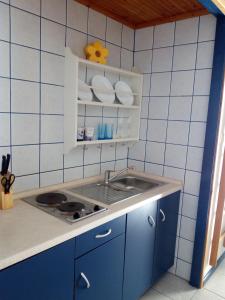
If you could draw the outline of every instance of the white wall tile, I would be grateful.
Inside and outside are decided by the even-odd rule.
[[[137,69],[139,72],[144,73],[150,73],[151,69],[152,54],[152,50],[147,50],[145,51],[135,52],[134,55],[134,65]]]
[[[14,184],[14,191],[18,193],[19,192],[30,190],[34,189],[39,188],[39,174],[34,174],[36,175],[32,175],[17,177]]]
[[[194,71],[179,71],[177,72],[173,72],[172,74],[172,78],[171,95],[174,96],[179,96],[192,95],[193,93],[194,75]]]
[[[1,42],[0,40],[0,59],[1,63],[0,72],[0,76],[9,77],[9,48],[9,44],[5,42]]]
[[[88,33],[93,36],[104,40],[105,39],[106,29],[106,17],[98,12],[91,9],[89,9],[88,29]]]
[[[151,88],[150,95],[153,96],[169,96],[170,92],[171,76],[171,72],[166,72],[168,73],[156,73],[152,74],[151,79]]]
[[[70,27],[86,33],[87,33],[88,11],[88,9],[86,6],[82,5],[76,1],[72,0],[68,0],[67,5],[67,25]]]
[[[65,168],[69,168],[77,166],[82,166],[83,164],[83,149],[79,147],[72,149],[70,152],[64,155],[64,166]]]
[[[54,171],[43,173],[40,174],[40,186],[43,187],[56,184],[59,184],[63,182],[63,171],[61,170],[57,171]]]
[[[122,27],[122,47],[128,49],[132,51],[134,50],[134,30],[124,25]]]
[[[41,81],[45,83],[50,83],[60,85],[64,85],[64,58],[59,56],[47,53],[42,53],[41,56]]]
[[[210,14],[209,15],[203,16],[200,17],[199,37],[199,41],[206,41],[213,40],[215,39],[216,23],[216,17]]]
[[[144,141],[140,141],[138,142],[129,148],[129,157],[130,159],[143,160],[143,157],[145,157],[145,143]]]
[[[187,169],[195,171],[201,172],[202,164],[203,154],[204,150],[203,148],[193,147],[188,147],[187,164],[186,169]]]
[[[189,123],[188,122],[176,121],[170,121],[168,122],[167,137],[167,142],[170,143],[185,145],[187,145],[188,141],[189,125]]]
[[[144,97],[142,98],[141,107],[141,118],[148,118],[148,112],[149,102],[149,100],[150,102],[149,97]]]
[[[176,23],[175,39],[175,43],[176,45],[183,44],[193,43],[197,42],[198,32],[198,27],[199,19],[197,16],[196,18],[192,18],[184,20],[178,21]]]
[[[4,78],[0,78],[0,112],[9,112],[10,110],[10,79]]]
[[[116,159],[127,159],[128,153],[128,146],[125,144],[118,143],[116,146]]]
[[[2,3],[0,3],[0,29],[1,27],[0,35],[0,39],[4,40],[9,41],[9,28],[10,24],[9,19],[9,6]]]
[[[150,97],[149,108],[149,118],[152,119],[167,119],[168,115],[169,99],[169,97]]]
[[[27,115],[19,114],[13,114],[11,118],[12,118],[12,144],[15,145],[31,144],[35,144],[39,143],[39,117],[38,115],[34,115],[26,114]]]
[[[42,84],[41,87],[41,112],[45,114],[63,114],[64,109],[63,107],[64,95],[64,91],[63,87],[56,86],[44,84]]]
[[[190,120],[191,116],[192,101],[192,97],[172,97],[170,98],[169,115],[169,120],[186,120],[186,121]]]
[[[189,145],[193,146],[204,147],[205,135],[206,125],[205,123],[195,122],[191,122],[190,128]]]
[[[115,145],[109,145],[105,144],[107,145],[102,145],[101,160],[103,162],[108,161],[115,160]]]
[[[206,122],[207,120],[208,109],[209,97],[207,96],[194,96],[193,99],[192,109],[191,118],[192,121],[199,121]]]
[[[212,68],[213,61],[214,47],[214,42],[210,41],[212,42],[203,42],[198,44],[197,61],[197,67],[198,69],[205,68]]]
[[[164,143],[147,142],[146,149],[146,161],[149,162],[153,163],[162,164],[164,163],[165,145]]]
[[[6,146],[10,145],[10,115],[8,114],[1,114],[0,112],[0,146]]]
[[[109,56],[107,59],[107,63],[112,66],[119,68],[120,68],[120,47],[107,43],[106,42],[106,46],[109,50],[110,55]]]
[[[34,83],[25,81],[17,80],[12,80],[11,83],[11,100],[12,112],[27,113],[39,113],[40,105],[40,87],[39,83]]]
[[[23,45],[29,46],[35,48],[40,48],[40,17],[38,17],[34,15],[12,7],[11,10],[11,38],[12,42]]]
[[[61,23],[65,25],[66,21],[66,0],[54,0],[54,10],[52,4],[52,0],[42,0],[42,16],[51,20]]]
[[[143,50],[152,49],[153,43],[153,27],[149,27],[145,28],[136,30],[135,35],[135,51]]]
[[[167,48],[154,49],[153,51],[152,68],[152,72],[161,72],[170,71],[172,70],[172,66],[173,48],[171,47],[169,47]]]
[[[178,276],[188,281],[190,279],[191,269],[191,264],[183,261],[183,260],[178,259],[177,262],[177,268],[176,272],[177,276]]]
[[[18,176],[23,175],[38,173],[39,171],[39,147],[38,145],[34,145],[30,146],[26,145],[27,146],[20,146],[12,147],[12,172]]]
[[[194,94],[197,95],[208,95],[210,94],[211,80],[211,69],[207,69],[203,70],[197,70],[196,73],[195,77]]]
[[[185,261],[190,263],[192,262],[192,258],[193,252],[194,243],[184,239],[180,238],[179,241],[178,254],[178,258],[179,258]]]
[[[166,137],[166,135],[167,121],[161,120],[149,120],[148,123],[148,127],[147,140],[151,141],[164,142]]]
[[[144,74],[143,77],[143,90],[142,92],[143,96],[149,96],[150,90],[150,79],[151,77],[150,76],[152,75],[148,74]]]
[[[166,146],[165,159],[165,164],[169,166],[172,166],[182,168],[184,169],[185,168],[186,160],[187,148],[186,146],[174,145],[167,144]]]
[[[94,176],[100,175],[100,164],[92,164],[94,165],[90,165],[84,166],[84,178]]]
[[[182,211],[182,215],[195,219],[196,219],[197,215],[198,201],[198,197],[196,196],[191,195],[187,194],[184,193],[183,200]]]
[[[121,170],[127,167],[127,164],[128,160],[126,159],[122,159],[124,160],[116,160],[115,165],[115,170]]]
[[[107,170],[114,170],[115,168],[115,161],[111,161],[109,162],[105,162],[101,163],[101,174],[105,174],[103,173]]]
[[[40,0],[28,0],[30,1],[24,0],[11,0],[11,5],[33,13],[39,15],[40,15]]]
[[[42,32],[41,37],[41,49],[50,52],[62,55],[64,55],[65,45],[65,26],[57,24],[57,23],[43,19],[42,18],[41,24],[41,28]]]
[[[149,122],[145,119],[141,119],[140,122],[140,128],[139,139],[144,140],[146,140],[147,136],[147,122]]]
[[[165,166],[164,169],[164,173],[163,175],[167,177],[173,178],[174,179],[179,180],[183,182],[184,180],[184,175],[185,171],[182,169],[175,168],[173,167],[169,167]]]
[[[161,165],[150,163],[145,163],[145,172],[161,176],[163,175],[163,166]]]
[[[62,116],[50,115],[42,115],[41,118],[41,142],[44,143],[52,143],[63,142],[63,118]]]
[[[106,39],[107,41],[115,44],[119,46],[121,46],[122,34],[121,36],[122,30],[122,24],[112,19],[107,17],[107,24],[106,35]]]
[[[56,170],[64,168],[63,167],[63,144],[42,144],[41,146],[40,165],[41,172]]]
[[[188,70],[195,69],[196,60],[197,50],[197,44],[189,44],[191,45],[187,45],[175,46],[174,49],[173,68],[173,70]]]
[[[127,70],[131,71],[133,66],[133,52],[122,48],[121,51],[121,68]]]
[[[40,77],[39,72],[40,59],[40,55],[39,51],[23,47],[22,46],[12,45],[12,51],[11,49],[12,57],[12,77],[15,78],[28,80],[35,81],[39,81]]]
[[[78,179],[82,179],[83,177],[83,167],[76,167],[74,168],[65,169],[64,172],[64,180],[65,182],[70,181],[72,181]]]
[[[128,166],[132,167],[137,171],[143,172],[144,170],[144,163],[143,161],[139,161],[130,159],[128,159]]]
[[[174,35],[175,23],[173,22],[165,24],[155,26],[154,39],[154,48],[165,47],[172,46],[174,42]]]
[[[100,148],[97,146],[90,146],[85,150],[84,155],[84,163],[85,165],[92,164],[96,163],[100,161]]]
[[[184,192],[194,195],[198,196],[199,195],[200,183],[201,177],[201,173],[187,170],[185,176],[185,181]]]
[[[181,222],[180,235],[181,237],[186,239],[190,241],[194,241],[195,231],[195,229],[196,221],[187,217],[183,216],[181,218]]]
[[[73,53],[82,58],[86,57],[85,56],[84,49],[87,44],[87,35],[76,30],[75,30],[68,28],[67,31],[67,46],[70,47],[73,52]]]

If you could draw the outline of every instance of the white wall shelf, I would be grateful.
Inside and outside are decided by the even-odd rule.
[[[82,59],[73,54],[69,47],[65,49],[65,74],[64,103],[64,153],[68,153],[74,148],[79,146],[120,143],[130,143],[139,141],[140,120],[142,93],[143,76],[141,74],[117,68],[111,66],[94,63],[84,59]],[[134,99],[134,105],[125,105],[117,103],[109,104],[97,101],[84,101],[78,100],[78,79],[85,81],[88,86],[92,89],[94,88],[90,85],[91,78],[97,74],[106,76],[114,85],[116,81],[121,80],[127,82],[133,91]],[[104,123],[113,124],[115,139],[84,141],[77,141],[77,129],[80,127],[94,127],[96,133],[98,124],[104,121]],[[103,107],[109,108],[105,117]],[[87,116],[85,106],[89,107]],[[96,110],[98,111],[97,116],[95,114]],[[90,113],[92,109],[94,113]],[[111,113],[108,112],[112,109]]]

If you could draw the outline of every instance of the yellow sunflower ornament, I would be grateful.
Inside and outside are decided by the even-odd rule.
[[[103,47],[102,43],[98,41],[95,42],[86,46],[85,49],[86,58],[91,61],[96,62],[102,64],[106,64],[107,62],[107,58],[109,54],[109,50],[107,48]]]

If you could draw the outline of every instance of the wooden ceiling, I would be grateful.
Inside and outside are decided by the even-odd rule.
[[[136,29],[160,24],[174,21],[202,15],[208,14],[208,11],[196,0],[78,0],[76,1],[87,6],[132,28]]]

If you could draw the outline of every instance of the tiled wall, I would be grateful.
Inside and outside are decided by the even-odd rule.
[[[64,46],[69,45],[78,56],[83,57],[83,48],[89,42],[100,38],[110,51],[109,65],[131,69],[133,62],[134,31],[121,24],[71,0],[5,0],[0,2],[0,154],[10,152],[12,156],[12,170],[17,176],[15,187],[16,191],[24,190],[98,174],[108,168],[113,169],[120,169],[127,165],[127,145],[120,145],[113,147],[106,145],[101,147],[91,146],[85,151],[81,148],[77,148],[68,155],[63,156],[63,97],[64,75]]]
[[[141,120],[141,134],[140,141],[129,150],[129,165],[134,165],[141,170],[179,179],[185,182],[181,200],[177,238],[176,263],[171,271],[184,278],[189,280],[191,266],[196,219],[201,173],[203,151],[209,98],[216,20],[213,16],[203,16],[173,23],[137,30],[135,34],[135,43],[134,64],[144,75],[143,106]]]

